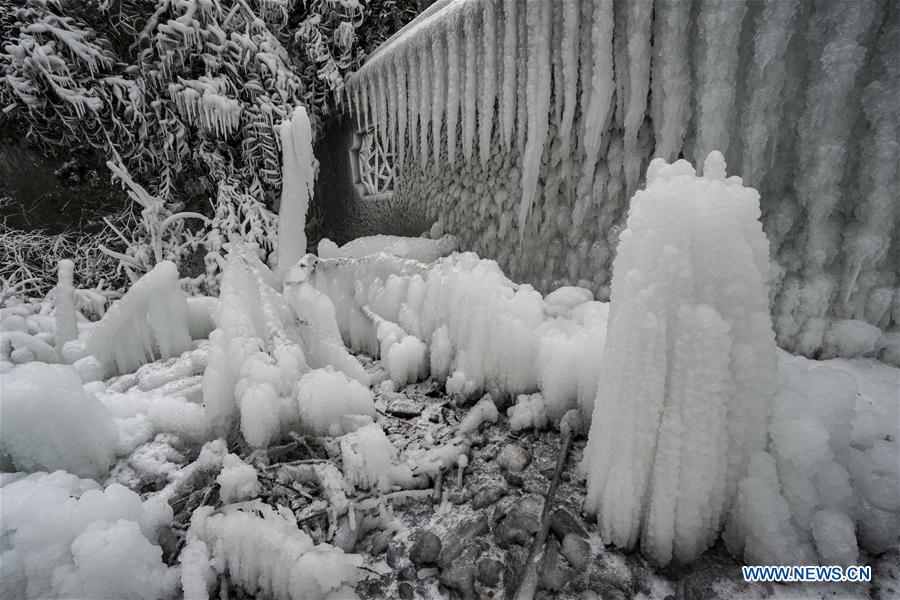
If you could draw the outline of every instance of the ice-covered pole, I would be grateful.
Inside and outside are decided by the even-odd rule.
[[[760,223],[759,194],[736,177],[726,177],[724,157],[713,151],[705,161],[702,177],[683,159],[670,165],[657,158],[648,167],[646,189],[635,193],[615,260],[606,348],[584,466],[587,472],[586,510],[597,513],[603,538],[627,549],[640,542],[643,552],[656,564],[691,561],[715,540],[750,458],[765,446],[766,424],[775,384],[775,344],[768,304],[768,244]]]
[[[65,259],[58,262],[58,282],[55,294],[55,318],[56,324],[55,341],[56,349],[61,352],[64,344],[78,337],[78,332],[75,303],[73,274],[74,268],[73,261]]]
[[[305,218],[312,195],[317,166],[312,147],[312,134],[310,122],[305,107],[299,106],[294,109],[290,120],[283,121],[279,127],[283,153],[283,167],[282,190],[277,235],[278,271],[282,276],[306,254]]]

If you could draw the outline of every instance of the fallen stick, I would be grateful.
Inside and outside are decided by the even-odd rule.
[[[562,469],[565,463],[571,444],[573,433],[580,428],[580,418],[576,415],[569,415],[574,411],[570,411],[563,418],[560,424],[560,430],[562,434],[562,444],[551,482],[545,497],[545,502],[542,513],[540,526],[527,560],[522,580],[514,598],[516,600],[533,600],[539,580],[538,571],[538,562],[542,559],[544,546],[549,530],[551,508],[558,487]]]

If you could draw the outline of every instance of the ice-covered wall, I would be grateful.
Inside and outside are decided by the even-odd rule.
[[[898,98],[900,94],[900,5],[886,0],[774,0],[741,2],[737,0],[535,0],[456,0],[424,14],[387,42],[347,84],[347,102],[361,128],[375,124],[384,144],[397,152],[399,177],[390,206],[402,206],[402,219],[439,223],[442,230],[457,236],[462,247],[496,259],[512,279],[531,283],[544,292],[563,283],[589,285],[601,299],[608,296],[610,269],[629,200],[651,158],[702,160],[712,148],[721,150],[734,170],[761,193],[764,225],[776,266],[771,280],[773,317],[780,346],[807,354],[889,354],[900,342],[897,333],[872,337],[864,322],[890,332],[900,323],[900,241],[895,233],[898,220]]]

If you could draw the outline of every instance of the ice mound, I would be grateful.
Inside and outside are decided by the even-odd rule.
[[[2,377],[0,400],[0,451],[12,460],[17,469],[28,471],[64,469],[79,476],[99,478],[107,473],[118,442],[117,432],[112,418],[100,401],[85,391],[77,372],[70,366],[31,362],[17,367]]]
[[[208,583],[214,580],[215,574],[228,573],[231,579],[250,594],[289,600],[308,600],[329,597],[356,597],[345,585],[353,586],[358,578],[358,569],[362,564],[362,558],[326,544],[315,545],[309,536],[297,528],[294,515],[286,509],[278,510],[258,501],[225,508],[212,515],[212,507],[201,507],[193,515],[186,548],[182,554],[182,585],[186,596],[193,598],[208,598]]]
[[[633,196],[626,228],[621,234],[614,269],[606,346],[584,465],[587,472],[586,510],[597,512],[602,538],[621,547],[631,548],[640,541],[643,552],[656,564],[691,561],[714,541],[750,459],[765,447],[766,422],[775,388],[775,343],[768,307],[768,243],[760,225],[759,194],[736,177],[726,178],[724,158],[717,152],[710,153],[700,177],[684,159],[670,165],[657,158],[647,168],[647,187]]]
[[[156,544],[159,529],[171,521],[172,511],[166,502],[153,499],[143,503],[137,494],[118,484],[113,484],[103,490],[95,483],[58,470],[53,474],[36,473],[3,486],[0,490],[3,500],[0,510],[0,536],[3,542],[0,564],[0,595],[6,598],[140,598],[150,600],[174,597],[178,580],[177,570],[166,566],[162,560],[162,549]]]
[[[345,417],[359,415],[375,418],[374,398],[371,391],[356,381],[350,379],[342,373],[327,368],[313,370],[302,377],[297,385],[297,402],[301,424],[316,435],[337,436],[355,429],[356,420],[349,420]]]
[[[398,452],[379,425],[371,423],[341,437],[340,444],[344,478],[358,490],[366,490],[376,487],[380,489],[388,489],[390,482],[390,473],[393,462],[397,456]]]
[[[778,372],[779,388],[774,401],[769,434],[769,450],[739,486],[738,500],[724,536],[730,551],[752,564],[857,564],[860,548],[876,554],[897,546],[900,541],[900,449],[898,443],[897,399],[900,395],[900,369],[871,361],[842,360],[819,362],[779,352]],[[775,512],[784,513],[777,524],[771,520]]]
[[[374,235],[355,239],[339,247],[329,239],[323,238],[319,243],[317,251],[319,257],[324,259],[345,258],[359,258],[376,254],[383,253],[402,258],[412,259],[425,263],[430,263],[457,250],[458,246],[456,238],[450,235],[444,235],[436,239],[431,239],[420,237],[407,237],[388,235]]]

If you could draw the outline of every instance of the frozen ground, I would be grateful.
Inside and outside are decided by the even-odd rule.
[[[107,487],[118,482],[139,495],[148,515],[154,498],[165,498],[172,508],[172,522],[158,532],[157,576],[172,580],[174,571],[165,567],[183,562],[190,515],[202,504],[220,511],[225,503],[256,497],[268,505],[288,507],[309,537],[361,556],[362,575],[354,589],[362,598],[512,597],[531,545],[560,448],[560,433],[553,430],[511,431],[508,418],[501,414],[495,423],[488,422],[467,436],[471,444],[461,479],[457,462],[446,468],[433,486],[408,493],[380,495],[346,489],[346,510],[334,520],[328,491],[320,481],[298,479],[293,471],[302,465],[331,464],[348,473],[338,439],[291,434],[292,441],[255,452],[236,436],[228,440],[234,463],[247,466],[247,487],[234,489],[242,477],[221,466],[224,444],[218,446],[218,462],[205,445],[206,458],[196,459],[201,445],[186,436],[164,431],[178,426],[147,427],[142,437],[150,437],[113,463],[109,477],[86,483],[82,487]],[[874,559],[863,554],[859,562],[873,565],[873,584],[747,585],[740,580],[740,566],[719,543],[687,567],[654,568],[638,554],[605,547],[595,521],[583,514],[584,480],[577,472],[586,441],[583,437],[574,441],[554,501],[549,541],[541,566],[541,597],[592,597],[591,590],[603,598],[844,598],[894,598],[900,589],[900,556],[895,548]],[[376,424],[399,451],[399,462],[452,441],[471,407],[461,407],[436,384],[429,380],[392,392],[389,385],[375,389]],[[144,365],[137,373],[87,385],[114,414],[122,415],[126,397],[130,406],[160,407],[198,401],[198,371],[202,370],[208,344],[201,342],[179,358]],[[52,531],[54,499],[30,496],[28,507],[17,506],[22,481],[42,476],[3,475],[4,586],[9,585],[10,539],[29,526],[29,538],[64,540],[58,531]],[[888,418],[897,418],[898,370],[869,359],[836,360],[825,362],[855,375],[865,393],[859,401],[880,406]],[[219,576],[210,589],[210,597],[251,598],[230,576]],[[431,533],[438,537],[441,548],[412,551],[416,542]],[[21,548],[32,542],[15,537],[14,548],[36,560],[41,547]],[[121,437],[129,435],[134,417],[114,417]],[[123,566],[114,562],[98,566],[93,576],[101,579]],[[360,356],[369,373],[383,372],[382,363]],[[103,512],[82,519],[105,523],[116,514]],[[108,582],[112,587],[83,588],[86,593],[127,589]],[[74,551],[83,535],[68,538]],[[150,596],[165,591],[152,587]],[[26,507],[28,516],[16,515]]]

